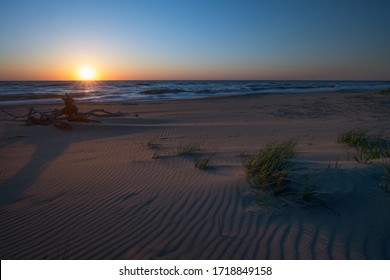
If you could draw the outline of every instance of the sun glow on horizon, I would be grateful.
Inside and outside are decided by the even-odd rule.
[[[94,68],[90,66],[83,66],[79,68],[78,72],[78,76],[80,79],[81,80],[94,80],[96,77],[96,72]]]

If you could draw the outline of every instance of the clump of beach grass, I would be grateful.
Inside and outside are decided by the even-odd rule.
[[[356,148],[358,155],[354,157],[355,160],[362,163],[366,163],[371,160],[378,159],[382,157],[388,157],[390,153],[390,146],[389,141],[383,138],[383,131],[373,135],[366,130],[357,129],[344,132],[339,135],[337,139],[337,143],[344,143]]]
[[[154,152],[152,156],[153,159],[157,159],[162,157],[162,155],[158,152]]]
[[[272,206],[278,208],[285,206],[311,208],[317,206],[321,206],[326,208],[338,215],[340,214],[326,205],[327,196],[332,196],[333,192],[318,189],[317,184],[318,176],[310,169],[303,183],[296,179],[303,178],[298,174],[293,174],[292,167],[292,160],[298,156],[297,143],[293,138],[282,142],[273,142],[269,143],[255,155],[248,159],[244,166],[246,177],[246,181],[250,184],[251,190],[256,196],[256,204],[261,207],[266,206]],[[334,167],[339,169],[338,158]]]
[[[189,143],[185,145],[179,145],[181,146],[177,147],[177,154],[180,155],[192,155],[197,152],[200,151],[200,144],[196,143]]]
[[[154,140],[149,140],[147,144],[147,147],[150,149],[155,149],[159,148],[159,143],[158,145],[155,141],[154,143]]]
[[[296,141],[293,139],[282,141],[283,142],[270,142],[256,154],[247,160],[244,165],[246,180],[252,188],[259,190],[272,190],[274,194],[280,193],[283,189],[288,180],[291,173],[291,160],[295,158],[298,154]]]
[[[339,135],[337,139],[337,143],[341,143],[348,144],[351,146],[356,147],[361,145],[368,140],[367,139],[368,132],[367,130],[355,129],[356,130],[351,130],[344,132],[340,134]]]
[[[209,161],[210,163],[210,158],[208,157],[201,157],[203,158],[198,158],[194,160],[194,164],[195,168],[201,169],[202,170],[206,170],[208,167]]]

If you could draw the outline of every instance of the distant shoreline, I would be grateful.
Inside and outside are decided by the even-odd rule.
[[[233,94],[226,96],[212,96],[181,99],[160,100],[156,100],[112,101],[91,101],[79,100],[77,95],[71,95],[77,104],[90,105],[94,106],[107,104],[116,105],[146,104],[151,103],[156,104],[161,103],[161,104],[174,102],[175,103],[214,100],[226,100],[246,98],[257,98],[269,96],[276,96],[280,97],[287,96],[301,96],[323,94],[329,96],[342,94],[342,95],[367,94],[377,93],[379,94],[383,91],[374,89],[370,90],[362,90],[344,90],[324,92],[315,92],[317,91],[300,93],[259,93],[237,94]],[[0,95],[0,108],[14,107],[36,106],[58,106],[63,104],[62,98],[64,95],[59,94],[57,95],[52,95],[50,100],[45,100],[44,98],[36,97],[32,97],[31,99],[11,100],[2,100]],[[36,102],[29,102],[34,101]]]

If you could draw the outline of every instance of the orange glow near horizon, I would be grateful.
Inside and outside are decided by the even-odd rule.
[[[83,66],[78,69],[78,78],[81,80],[95,80],[96,78],[96,72],[94,68],[90,66]]]

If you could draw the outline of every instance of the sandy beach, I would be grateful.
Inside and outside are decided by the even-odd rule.
[[[52,126],[28,126],[24,123],[3,120],[8,117],[2,114],[0,148],[0,258],[5,259],[292,259],[390,259],[390,194],[383,190],[384,181],[383,158],[363,163],[354,160],[355,148],[336,142],[338,135],[351,129],[367,129],[371,133],[383,132],[383,138],[388,140],[390,136],[390,95],[373,92],[357,93],[323,93],[253,95],[192,100],[130,103],[77,103],[81,111],[99,108],[114,112],[124,112],[124,116],[97,119],[101,122],[73,123],[73,130],[65,131]],[[318,193],[329,193],[321,200],[324,204],[301,205],[276,198],[279,203],[259,203],[245,178],[243,162],[270,142],[291,138],[296,139],[299,156],[292,161],[292,184],[303,185],[311,178]],[[9,106],[2,107],[16,114],[26,112],[26,106]],[[194,166],[198,159],[208,159],[207,167],[203,170]],[[62,108],[60,103],[56,105],[42,104],[35,107],[39,109]],[[180,148],[195,146],[195,151],[185,155],[180,154]]]

